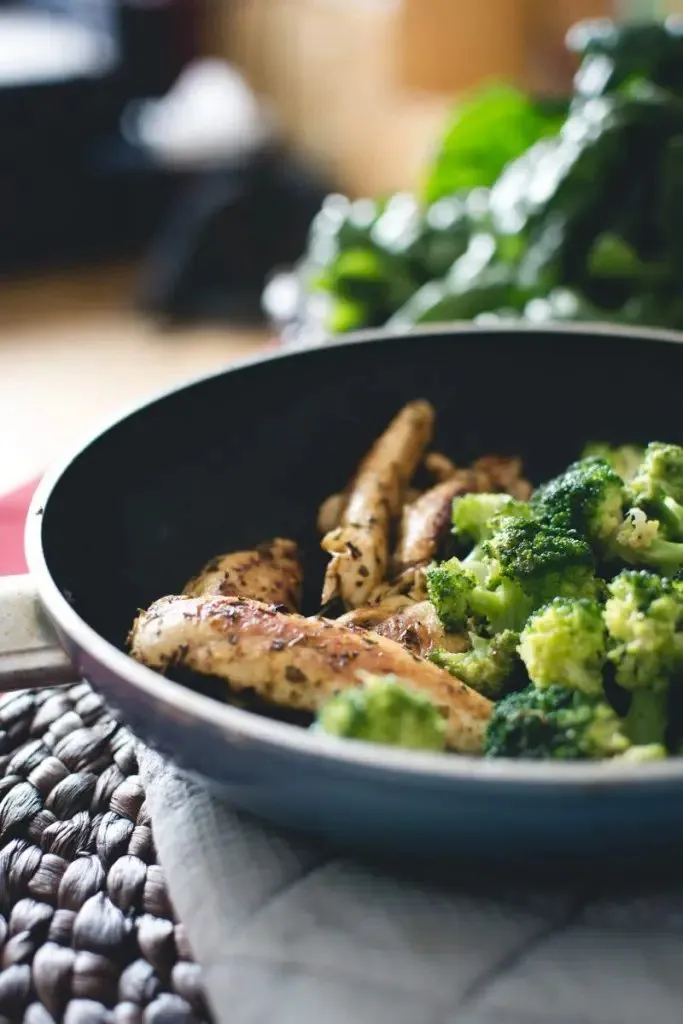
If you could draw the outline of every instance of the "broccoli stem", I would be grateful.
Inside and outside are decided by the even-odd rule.
[[[668,688],[656,689],[637,689],[633,691],[631,703],[625,719],[624,731],[634,745],[664,744],[667,722]]]
[[[628,564],[645,566],[654,570],[664,576],[674,576],[683,566],[683,543],[676,541],[669,541],[657,536],[648,547],[640,549],[631,548],[627,545],[617,544],[614,551]]]
[[[683,506],[670,497],[665,497],[658,504],[656,510],[656,518],[658,518],[667,535],[678,539],[683,538]]]
[[[497,634],[507,630],[519,632],[531,612],[532,602],[515,583],[507,580],[502,580],[494,590],[487,590],[482,587],[475,587],[470,593],[470,607],[475,616],[487,619],[493,634]]]

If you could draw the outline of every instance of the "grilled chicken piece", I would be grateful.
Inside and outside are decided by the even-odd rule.
[[[316,712],[329,697],[345,689],[357,686],[359,669],[375,674],[394,674],[431,698],[441,710],[447,723],[447,742],[452,749],[466,753],[480,753],[493,704],[437,666],[415,657],[391,639],[324,620],[286,614],[253,600],[230,597],[197,598],[170,596],[156,602],[136,619],[128,640],[132,657],[154,669],[162,670],[180,664],[196,672],[225,679],[234,691],[253,690],[259,697],[284,706]]]
[[[317,519],[317,526],[320,534],[324,535],[336,529],[339,525],[348,500],[348,495],[342,493],[330,495],[320,506]]]
[[[318,509],[317,526],[319,533],[323,536],[339,527],[348,499],[348,495],[343,493],[329,495],[323,502]],[[410,489],[406,492],[405,499],[406,503],[412,503],[423,493],[415,489]]]
[[[432,435],[434,419],[434,409],[427,401],[415,401],[405,405],[362,461],[349,491],[348,501],[338,528],[326,534],[322,541],[322,548],[332,555],[326,571],[322,597],[323,607],[340,598],[346,608],[357,608],[365,604],[370,594],[385,579],[389,558],[389,531],[392,518],[400,513],[405,493]]]
[[[532,485],[522,475],[523,464],[520,458],[513,456],[505,456],[490,454],[477,459],[473,464],[472,469],[487,476],[491,482],[488,490],[507,493],[520,500],[527,501],[532,493]]]
[[[377,626],[385,622],[395,615],[416,604],[410,596],[400,595],[383,596],[383,599],[374,604],[370,604],[361,608],[347,612],[334,620],[335,624],[346,627],[375,630]]]
[[[424,462],[425,468],[438,484],[450,478],[458,472],[458,468],[454,462],[441,452],[431,452],[426,455]]]
[[[415,602],[407,598],[396,597],[376,606],[357,610],[348,613],[336,620],[336,625],[346,625],[371,630],[380,635],[395,641],[412,653],[422,657],[439,648],[454,652],[466,650],[468,646],[468,638],[463,634],[447,634],[433,606],[429,601]]]
[[[478,475],[467,469],[461,469],[453,476],[427,491],[413,504],[404,507],[398,544],[394,560],[396,570],[400,573],[412,566],[428,563],[435,557],[439,543],[446,535],[450,526],[453,499],[458,495],[480,490],[482,482]]]
[[[368,605],[373,606],[396,599],[403,607],[407,598],[407,603],[416,603],[427,600],[427,594],[425,566],[415,566],[404,571],[392,581],[383,583],[369,596]]]
[[[297,546],[292,540],[276,538],[252,550],[236,552],[218,556],[207,563],[198,575],[189,581],[184,588],[184,594],[193,597],[219,595],[252,598],[268,604],[281,606],[291,611],[297,611],[300,606],[303,577]]]

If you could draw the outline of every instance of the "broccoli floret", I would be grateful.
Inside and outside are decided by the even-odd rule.
[[[620,560],[630,565],[644,565],[670,576],[683,567],[683,505],[679,506],[671,493],[665,493],[659,481],[665,476],[663,466],[676,465],[670,450],[676,446],[650,445],[646,451],[646,456],[629,489],[604,458],[591,456],[573,464],[565,473],[542,487],[532,496],[531,505],[536,517],[561,531],[574,531],[583,536],[606,558]],[[674,480],[675,475],[672,469],[669,476]],[[632,507],[624,514],[629,503]]]
[[[574,463],[562,474],[541,487],[532,495],[531,506],[537,517],[560,530],[576,532],[600,548],[613,538],[622,524],[624,503],[626,499],[624,482],[604,458],[592,456]]]
[[[654,442],[647,446],[642,463],[637,474],[631,483],[630,490],[633,505],[641,509],[650,517],[659,521],[662,533],[665,539],[673,541],[683,541],[683,448],[677,445]]]
[[[533,607],[532,601],[522,588],[510,580],[502,579],[490,586],[477,585],[470,594],[469,607],[475,622],[482,622],[492,636],[508,630],[519,632]]]
[[[621,729],[621,721],[607,702],[556,685],[542,690],[532,685],[521,692],[510,694],[494,706],[485,741],[485,754],[489,757],[568,760],[609,758],[625,752],[631,745]]]
[[[434,564],[427,569],[426,578],[428,595],[446,629],[453,632],[461,631],[471,619],[484,623],[488,631],[493,635],[508,629],[519,631],[532,609],[531,601],[521,588],[511,581],[499,578],[498,565],[473,555],[462,561],[454,557],[438,565]]]
[[[670,580],[646,571],[624,570],[609,583],[604,615],[610,642],[608,657],[616,667],[616,682],[629,691],[645,687],[656,687],[667,684],[671,676],[683,663],[683,601],[679,586]]]
[[[671,498],[660,493],[657,499],[647,503],[646,507],[650,515],[659,525],[659,531],[661,538],[673,545],[678,544],[677,561],[677,569],[683,562],[680,552],[680,544],[683,539],[683,506]],[[673,560],[673,551],[669,556],[669,561]]]
[[[635,744],[664,743],[668,723],[667,714],[670,680],[683,666],[683,599],[680,586],[670,580],[645,571],[624,570],[608,586],[609,596],[605,606],[604,617],[608,633],[608,658],[615,668],[616,683],[632,695],[625,728]]]
[[[582,459],[593,457],[598,457],[607,462],[624,482],[629,483],[637,473],[646,451],[642,446],[630,444],[614,446],[601,442],[592,442],[586,445],[582,454]]]
[[[429,565],[426,574],[426,583],[428,596],[445,628],[456,633],[464,627],[469,613],[469,598],[477,583],[476,578],[471,571],[466,570],[458,558],[452,558],[442,563]]]
[[[557,598],[530,616],[520,638],[519,653],[531,680],[537,687],[545,689],[554,685],[559,685],[591,695],[600,695],[603,691],[603,679],[602,672],[606,657],[606,632],[600,605],[596,602],[583,599]]]
[[[427,570],[428,594],[446,628],[452,631],[462,630],[470,618],[476,623],[476,631],[495,635],[505,630],[520,631],[531,612],[557,596],[597,599],[602,591],[602,582],[595,577],[593,553],[585,540],[531,520],[507,518],[493,536],[480,544],[461,562],[457,557]]]
[[[466,539],[478,544],[492,535],[502,520],[508,516],[515,517],[528,518],[532,515],[529,506],[525,503],[512,498],[508,494],[496,493],[471,493],[454,498],[452,516],[454,535],[462,539]]]
[[[510,630],[506,630],[491,639],[486,639],[470,633],[471,649],[460,653],[453,653],[443,650],[437,650],[430,655],[430,660],[490,699],[495,700],[499,699],[505,691],[507,682],[513,674],[518,663],[517,650],[519,639],[518,634]]]
[[[446,724],[436,706],[424,695],[403,684],[393,676],[379,677],[359,672],[362,683],[359,687],[341,692],[329,700],[318,713],[313,730],[331,735],[406,748],[443,751],[446,744]]]
[[[481,547],[488,558],[498,562],[501,577],[517,584],[530,596],[536,608],[558,596],[594,599],[601,594],[602,582],[596,578],[594,556],[588,543],[582,538],[539,522],[510,519],[505,522],[494,536]]]
[[[668,755],[667,748],[662,744],[653,743],[647,744],[634,745],[623,753],[618,755],[615,760],[623,762],[642,763],[657,761],[666,759]]]
[[[662,535],[659,520],[649,518],[642,508],[632,508],[626,514],[622,524],[613,541],[609,546],[608,553],[611,557],[620,559],[630,565],[648,567],[668,577],[676,575],[683,567],[683,542],[671,540]]]
[[[651,442],[646,448],[642,462],[630,486],[636,501],[641,498],[646,500],[652,495],[662,493],[676,502],[683,503],[683,448],[677,445],[658,442]]]

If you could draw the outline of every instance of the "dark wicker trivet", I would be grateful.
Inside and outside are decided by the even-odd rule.
[[[102,702],[86,683],[67,688],[27,691],[0,698],[0,1020],[33,1024],[196,1024],[210,1020],[202,992],[199,967],[193,962],[182,924],[176,921],[156,855],[131,734],[112,719]]]

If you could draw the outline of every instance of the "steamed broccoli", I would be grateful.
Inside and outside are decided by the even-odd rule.
[[[669,453],[676,447],[660,445],[648,449],[666,449],[666,455],[658,451],[650,456],[651,471],[647,470],[648,460],[647,454],[629,488],[603,457],[591,456],[573,464],[566,472],[536,491],[531,500],[531,506],[537,518],[559,530],[575,532],[584,537],[606,558],[649,567],[667,575],[672,575],[683,567],[683,509],[671,495],[662,490],[659,479],[663,474],[663,464],[676,463]]]
[[[450,631],[457,632],[465,626],[468,617],[470,595],[477,585],[477,580],[473,573],[465,568],[460,560],[454,557],[442,563],[429,566],[426,573],[426,583],[428,596],[445,628]]]
[[[426,575],[428,595],[446,629],[450,631],[461,631],[472,619],[482,623],[492,635],[508,630],[519,631],[532,609],[532,603],[528,595],[514,582],[499,577],[499,566],[482,558],[476,562],[469,558],[463,561],[454,557],[442,564],[429,566]]]
[[[560,686],[554,686],[541,690],[532,685],[520,692],[511,694],[495,705],[485,738],[485,754],[489,757],[501,757],[564,760],[609,758],[626,752],[631,744],[622,731],[620,719],[606,702]]]
[[[630,444],[614,446],[601,442],[592,442],[586,445],[582,454],[582,459],[596,456],[607,462],[616,473],[625,483],[629,483],[636,474],[644,457],[645,449],[641,446]]]
[[[663,536],[659,520],[649,518],[643,509],[635,507],[626,513],[620,528],[608,550],[608,555],[620,559],[630,565],[643,566],[655,570],[665,576],[674,576],[683,569],[683,542],[670,540]]]
[[[591,695],[600,695],[603,691],[603,679],[602,672],[606,656],[606,632],[601,608],[597,602],[581,599],[557,598],[530,616],[520,638],[519,653],[531,680],[537,687],[545,689],[554,685],[559,685]]]
[[[677,502],[683,503],[683,447],[677,445],[658,442],[651,442],[645,450],[642,462],[637,473],[631,483],[631,490],[636,500],[647,498],[654,493],[662,492]]]
[[[316,731],[336,736],[407,748],[441,751],[445,749],[446,724],[436,706],[425,696],[403,684],[393,676],[382,677],[359,673],[363,686],[343,691],[330,699],[321,709],[312,728]]]
[[[656,743],[633,745],[623,753],[616,756],[615,760],[622,762],[643,763],[663,760],[667,758],[668,754],[667,748],[662,744]]]
[[[530,507],[525,503],[517,500],[504,493],[471,493],[454,498],[452,517],[454,535],[462,539],[466,539],[478,544],[492,535],[502,520],[508,516],[527,518],[531,516]]]
[[[644,571],[625,570],[612,580],[608,587],[609,597],[605,605],[604,618],[608,633],[608,658],[615,668],[616,683],[632,695],[625,728],[635,744],[664,743],[667,729],[670,679],[683,668],[683,598],[680,585],[660,576]]]
[[[535,609],[557,596],[595,599],[601,594],[602,583],[596,578],[594,557],[590,547],[583,538],[543,523],[530,520],[508,519],[494,536],[482,545],[485,556],[498,562],[500,578],[517,584],[530,598]]]
[[[626,498],[624,482],[606,459],[596,456],[591,456],[574,463],[562,474],[535,491],[531,499],[531,506],[538,518],[558,529],[566,531],[574,531],[599,548],[610,542],[621,526]]]
[[[479,633],[483,630],[493,636],[505,630],[520,631],[531,612],[556,596],[595,598],[601,593],[602,583],[595,577],[593,553],[585,540],[531,520],[510,517],[505,520],[493,536],[477,545],[464,560],[453,559],[427,569],[427,590],[441,620],[448,630],[459,631],[473,619]]]
[[[470,633],[470,649],[460,653],[453,653],[443,650],[433,651],[429,659],[491,700],[499,699],[505,691],[506,686],[518,663],[517,650],[519,639],[518,634],[508,629],[490,639],[486,639]]]
[[[630,486],[632,504],[646,512],[648,516],[659,521],[663,535],[667,540],[676,541],[683,540],[683,448],[677,445],[654,442],[647,446],[641,465]]]

